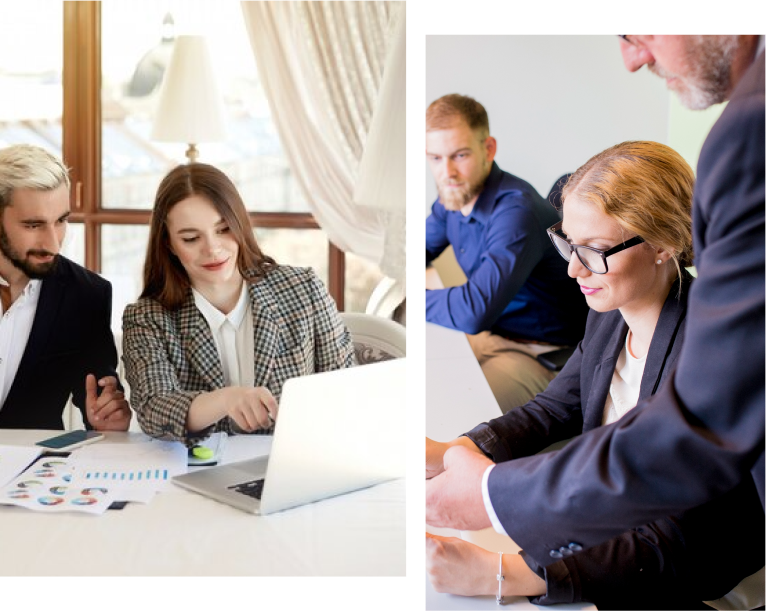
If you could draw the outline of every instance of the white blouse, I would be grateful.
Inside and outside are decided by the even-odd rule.
[[[641,381],[646,361],[646,354],[640,359],[635,357],[631,354],[628,346],[631,335],[631,330],[626,336],[625,344],[618,357],[604,408],[602,424],[606,425],[616,421],[636,406],[639,397]]]
[[[254,386],[254,337],[251,306],[246,283],[243,282],[241,292],[237,303],[228,315],[224,314],[214,306],[200,293],[196,289],[192,289],[195,304],[209,325],[220,359],[224,376],[225,386]]]

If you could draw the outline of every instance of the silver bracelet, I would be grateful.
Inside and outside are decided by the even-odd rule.
[[[496,604],[500,605],[504,604],[504,600],[502,594],[502,583],[505,579],[503,574],[503,569],[502,560],[503,552],[499,552],[499,565],[497,577],[498,585],[498,593],[496,597]]]

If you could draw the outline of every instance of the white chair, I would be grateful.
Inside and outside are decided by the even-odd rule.
[[[405,287],[404,282],[387,277],[383,277],[373,291],[366,307],[366,314],[379,316],[394,320],[406,326],[406,300]]]
[[[360,313],[343,312],[341,316],[353,338],[356,358],[359,365],[367,364],[406,356],[406,332],[405,327],[398,323],[383,317]]]

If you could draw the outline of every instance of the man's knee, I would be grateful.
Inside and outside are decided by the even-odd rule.
[[[509,353],[487,359],[482,365],[482,370],[493,393],[503,413],[526,403],[532,399],[546,388],[555,375],[538,363],[534,357],[521,353]]]

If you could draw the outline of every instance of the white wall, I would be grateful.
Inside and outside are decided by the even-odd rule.
[[[631,139],[652,140],[668,144],[669,97],[664,81],[644,69],[631,74],[623,66],[617,36],[542,36],[426,36],[426,105],[444,94],[459,93],[472,96],[484,105],[489,115],[491,132],[498,140],[497,161],[500,167],[528,181],[545,197],[556,179],[564,173],[573,171],[593,155],[614,144]],[[436,190],[427,166],[427,212],[436,197]]]

